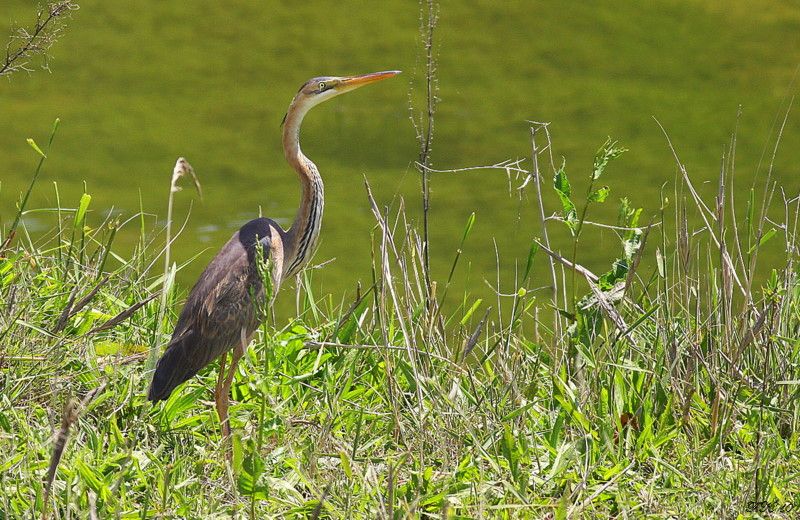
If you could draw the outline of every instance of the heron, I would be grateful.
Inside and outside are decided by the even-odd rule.
[[[396,75],[401,71],[383,71],[363,75],[340,77],[315,77],[303,84],[291,102],[283,121],[282,142],[285,158],[298,174],[302,189],[300,204],[291,227],[287,231],[271,218],[258,218],[245,223],[221,249],[205,269],[193,287],[182,310],[168,346],[156,365],[148,395],[150,401],[166,400],[179,385],[191,378],[217,358],[221,360],[214,395],[224,440],[231,436],[228,412],[231,386],[238,364],[259,325],[266,317],[263,310],[269,306],[283,281],[297,273],[310,259],[318,242],[324,203],[323,182],[317,167],[301,150],[299,139],[301,123],[311,108],[336,96]],[[231,359],[227,374],[224,370],[229,351]],[[269,266],[269,273],[263,278],[265,264]],[[272,286],[264,288],[265,281]]]

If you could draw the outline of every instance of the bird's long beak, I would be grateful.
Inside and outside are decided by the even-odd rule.
[[[392,77],[402,72],[398,70],[393,71],[386,71],[378,72],[362,75],[343,78],[337,90],[341,90],[343,92],[352,90],[363,86],[372,83]]]

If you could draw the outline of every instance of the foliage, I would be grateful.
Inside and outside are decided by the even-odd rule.
[[[300,315],[289,323],[265,324],[241,364],[233,386],[234,463],[227,468],[211,398],[216,372],[213,366],[180,388],[164,403],[154,407],[144,399],[150,375],[143,368],[148,347],[163,344],[157,294],[166,279],[157,267],[159,238],[143,229],[138,250],[109,270],[117,222],[112,218],[96,223],[88,194],[73,208],[56,206],[57,229],[39,240],[20,232],[0,254],[0,339],[3,343],[0,406],[0,507],[6,518],[35,518],[47,507],[59,518],[95,511],[100,518],[216,518],[237,514],[252,518],[497,518],[736,517],[788,510],[799,491],[797,383],[800,379],[800,286],[796,272],[796,202],[787,204],[784,223],[768,224],[754,197],[743,208],[749,219],[742,232],[724,221],[726,196],[710,214],[704,205],[664,201],[658,223],[642,227],[639,210],[623,199],[613,228],[620,238],[618,260],[600,277],[577,264],[577,254],[559,264],[580,274],[577,297],[563,302],[564,335],[556,335],[537,299],[536,281],[545,259],[538,245],[532,245],[524,272],[513,287],[497,287],[497,314],[491,314],[486,302],[465,292],[453,312],[445,312],[446,291],[428,303],[422,271],[421,239],[400,210],[391,220],[368,193],[376,222],[372,245],[372,283],[340,306],[312,292],[312,270],[304,272],[299,288]],[[557,198],[570,202],[574,219],[566,231],[583,248],[596,228],[585,217],[589,204],[609,203],[609,188],[590,188],[578,202],[563,167],[554,175]],[[770,237],[785,239],[786,258],[760,290],[751,289],[759,247]],[[595,181],[621,148],[609,141],[599,151],[591,175]],[[447,284],[457,269],[461,249],[468,248],[476,217],[468,218]],[[708,226],[692,231],[682,217],[689,211],[705,212]],[[165,314],[171,320],[178,296],[168,284]],[[651,272],[640,271],[643,255],[655,258]],[[64,441],[61,459],[52,457],[59,438]],[[49,497],[45,480],[49,468],[54,470]],[[689,190],[688,179],[675,189]]]

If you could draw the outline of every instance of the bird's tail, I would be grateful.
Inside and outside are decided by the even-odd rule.
[[[186,340],[190,338],[187,338],[171,344],[160,359],[157,364],[149,390],[148,396],[148,400],[153,401],[166,400],[177,386],[194,376],[199,370],[186,354]]]

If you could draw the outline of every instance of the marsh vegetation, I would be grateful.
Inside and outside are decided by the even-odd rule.
[[[657,169],[671,173],[653,194],[631,186],[638,174],[627,157],[657,155],[640,141],[598,139],[579,151],[588,160],[573,159],[550,124],[528,123],[518,131],[527,156],[496,164],[496,154],[477,149],[479,170],[435,170],[430,151],[456,156],[461,149],[446,137],[455,114],[434,103],[437,55],[423,53],[412,103],[415,125],[403,143],[386,151],[410,161],[414,191],[382,199],[374,177],[351,176],[346,207],[363,200],[365,229],[343,243],[364,242],[336,264],[346,264],[348,292],[325,291],[319,280],[342,275],[329,264],[307,267],[279,297],[286,303],[261,326],[235,377],[232,391],[233,461],[228,465],[212,400],[216,370],[205,370],[156,407],[146,401],[147,358],[166,343],[188,285],[176,279],[186,261],[165,236],[181,238],[182,216],[167,233],[163,221],[150,217],[143,207],[165,205],[172,191],[168,176],[173,157],[158,166],[163,182],[142,197],[140,211],[108,212],[91,193],[44,185],[44,171],[57,178],[68,165],[82,130],[58,124],[23,150],[37,160],[17,209],[3,212],[0,268],[0,518],[293,518],[618,518],[622,517],[733,518],[792,517],[799,491],[800,287],[797,270],[800,199],[792,183],[781,182],[782,146],[796,137],[790,110],[781,110],[758,176],[742,178],[741,165],[759,163],[740,134],[747,118],[726,132],[713,185],[705,185],[683,158],[680,139],[659,130]],[[491,180],[480,190],[500,189],[503,207],[529,204],[519,228],[502,233],[523,253],[508,257],[491,248],[492,263],[471,262],[468,251],[485,247],[480,204],[445,227],[435,209],[424,220],[424,199],[434,208],[452,186],[469,186],[468,174]],[[135,143],[109,139],[127,152],[108,161],[111,172],[135,152]],[[421,40],[436,19],[423,3]],[[32,216],[54,224],[39,231],[26,227]],[[329,119],[305,130],[328,137]],[[205,184],[204,169],[183,149],[193,164]],[[53,190],[52,203],[41,202],[44,189]],[[354,104],[335,117],[348,119]],[[244,139],[231,149],[250,149]],[[206,201],[216,196],[204,183]]]

